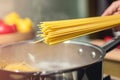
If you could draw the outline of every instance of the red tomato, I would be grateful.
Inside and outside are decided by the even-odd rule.
[[[114,37],[110,36],[107,36],[103,39],[107,42],[109,41]],[[120,49],[120,45],[116,47],[118,48],[119,49]]]
[[[107,42],[110,41],[112,38],[112,36],[107,36],[103,39]]]
[[[118,48],[119,49],[120,49],[120,45],[116,47]]]
[[[0,24],[0,34],[4,34],[16,32],[14,28],[13,30],[13,26],[12,28],[11,26],[4,23],[2,24]]]
[[[17,28],[16,24],[11,25],[12,29],[13,27],[14,32],[17,32]]]
[[[4,22],[1,18],[0,20],[0,24],[4,23]]]

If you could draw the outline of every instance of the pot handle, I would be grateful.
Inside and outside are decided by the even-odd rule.
[[[116,37],[114,38],[104,45],[102,46],[103,50],[105,50],[106,53],[105,54],[115,48],[119,45],[120,45],[120,37]]]

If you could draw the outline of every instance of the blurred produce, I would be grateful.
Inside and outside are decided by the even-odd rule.
[[[19,14],[15,12],[12,12],[7,15],[2,19],[0,19],[0,45],[3,44],[15,42],[24,40],[33,39],[35,35],[34,32],[33,23],[31,19],[27,17],[28,18],[24,18],[20,17],[20,15]]]
[[[105,42],[107,42],[113,39],[113,37],[111,36],[105,36],[104,39]],[[119,49],[120,49],[120,45],[116,47],[118,48]]]
[[[111,40],[112,40],[113,37],[111,36],[105,36],[104,39],[105,42],[107,42]]]
[[[16,25],[12,24],[14,25],[9,25],[3,22],[0,22],[0,34],[4,34],[17,32]]]
[[[4,20],[7,24],[12,25],[12,24],[16,24],[17,20],[20,18],[19,14],[18,14],[14,12],[11,13],[5,16]]]
[[[11,13],[7,15],[6,16],[4,19],[5,23],[9,25],[16,25],[17,31],[23,33],[33,32],[33,24],[30,18],[21,18],[19,14],[14,12]]]
[[[32,21],[28,18],[24,18],[26,19],[18,19],[16,24],[17,26],[17,28],[19,32],[23,32],[24,33],[33,31],[33,27],[31,26],[33,26]]]

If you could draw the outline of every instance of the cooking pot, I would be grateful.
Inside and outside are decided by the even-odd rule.
[[[95,78],[96,76],[96,80],[102,80],[102,62],[107,52],[119,45],[120,41],[120,39],[119,38],[115,38],[109,42],[102,47],[97,46],[89,43],[84,42],[68,41],[58,44],[50,46],[42,42],[34,44],[33,41],[23,41],[0,46],[0,62],[13,63],[19,63],[24,61],[26,63],[38,69],[36,70],[38,71],[28,71],[30,72],[24,71],[12,71],[8,70],[0,69],[0,80],[38,80],[42,79],[51,80],[55,80],[57,75],[58,78],[59,76],[59,80],[61,80],[61,74],[62,75],[69,73],[71,74],[74,70],[76,72],[78,76],[75,77],[80,80],[85,80],[81,78],[84,76],[86,76],[90,79],[87,80],[95,80]],[[70,80],[68,77],[66,80]],[[2,65],[1,63],[0,65]],[[92,77],[93,75],[94,77]],[[63,79],[65,78],[62,78]]]

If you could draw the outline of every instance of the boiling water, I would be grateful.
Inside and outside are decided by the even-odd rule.
[[[71,65],[71,64],[66,62],[62,63],[58,62],[41,62],[37,64],[36,63],[35,67],[39,68],[44,71],[55,71],[64,69],[68,69],[72,67],[72,68],[76,66],[77,65]]]

